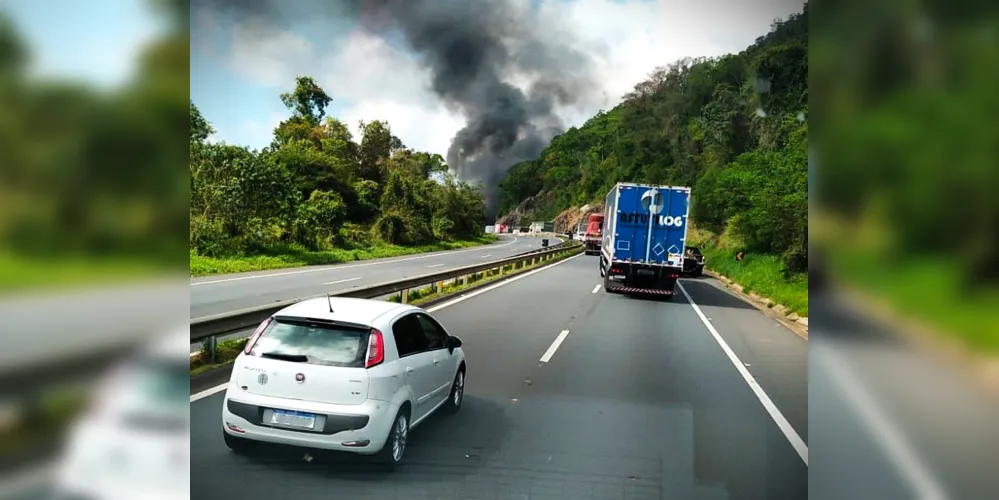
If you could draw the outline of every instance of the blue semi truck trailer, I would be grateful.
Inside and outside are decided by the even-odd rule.
[[[618,183],[606,195],[604,224],[599,267],[600,275],[604,280],[604,290],[608,293],[649,294],[668,297],[675,295],[675,284],[683,268],[691,189],[687,187]]]

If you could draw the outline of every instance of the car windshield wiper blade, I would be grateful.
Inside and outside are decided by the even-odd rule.
[[[289,354],[274,352],[268,352],[261,354],[261,356],[267,358],[283,360],[293,362],[304,362],[308,361],[308,357],[304,355],[296,354]]]

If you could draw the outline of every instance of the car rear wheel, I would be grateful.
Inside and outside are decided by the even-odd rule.
[[[465,372],[463,369],[459,369],[455,376],[452,386],[448,401],[445,406],[447,412],[452,414],[457,412],[460,408],[463,401],[464,388],[465,382]]]
[[[392,466],[398,465],[402,461],[405,451],[408,439],[409,423],[408,413],[404,408],[399,410],[385,443],[378,457],[382,463]]]
[[[225,445],[233,452],[236,454],[243,455],[248,454],[252,449],[253,443],[246,439],[234,436],[223,430],[223,436]]]

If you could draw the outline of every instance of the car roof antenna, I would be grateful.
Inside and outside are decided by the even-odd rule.
[[[328,293],[327,296],[329,307],[329,312],[332,313],[334,312],[331,300],[331,297]]]

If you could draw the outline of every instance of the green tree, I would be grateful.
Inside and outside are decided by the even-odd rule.
[[[296,80],[296,85],[294,91],[287,93],[281,93],[280,98],[283,104],[293,112],[293,117],[301,119],[313,127],[319,125],[325,113],[327,106],[332,102],[332,98],[310,77],[298,76]]]
[[[485,205],[481,191],[454,179],[441,155],[407,149],[400,139],[392,134],[389,124],[378,120],[361,124],[362,134],[358,144],[344,123],[333,117],[322,117],[330,97],[309,77],[299,77],[295,91],[281,96],[293,115],[276,126],[270,146],[259,152],[233,146],[208,144],[204,141],[213,131],[192,101],[190,108],[190,194],[191,248],[205,255],[255,254],[289,244],[314,251],[374,244],[378,240],[394,244],[422,244],[458,238],[475,238],[483,233]]]

